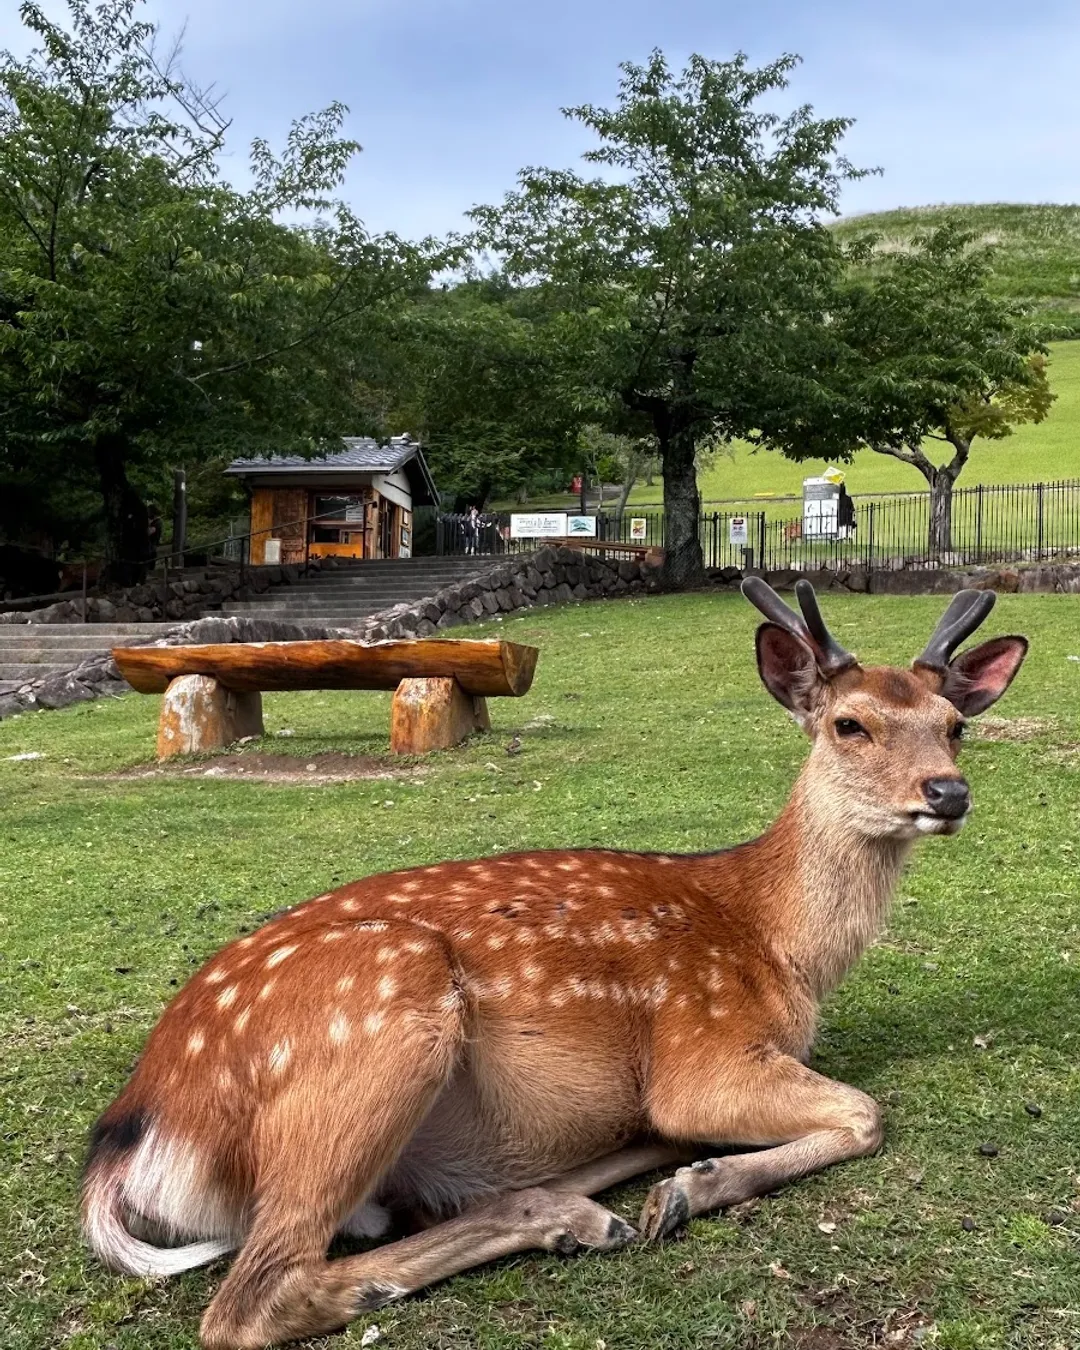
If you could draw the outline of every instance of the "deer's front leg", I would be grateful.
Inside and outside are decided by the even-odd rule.
[[[750,1146],[762,1151],[701,1160],[651,1188],[639,1223],[644,1237],[660,1239],[695,1216],[738,1203],[841,1161],[870,1154],[879,1148],[883,1135],[880,1109],[872,1098],[856,1089],[820,1075],[788,1055],[761,1049],[724,1060],[708,1074],[695,1064],[660,1066],[649,1096],[654,1129],[668,1139]]]

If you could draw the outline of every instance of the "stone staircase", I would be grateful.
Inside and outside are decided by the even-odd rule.
[[[353,627],[372,614],[402,602],[419,600],[461,578],[493,566],[498,560],[485,555],[369,561],[324,570],[290,585],[279,585],[243,600],[226,599],[203,612],[218,618],[232,616],[345,628]],[[90,658],[108,653],[113,646],[151,641],[198,616],[197,612],[169,622],[41,623],[0,625],[0,697],[13,693],[29,681],[65,675]]]
[[[220,612],[225,615],[252,616],[347,627],[396,604],[421,599],[459,579],[498,564],[499,558],[487,556],[451,556],[367,561],[322,571],[288,586],[278,586],[244,600],[225,601]]]
[[[0,626],[0,694],[8,694],[29,681],[67,673],[89,658],[106,653],[114,646],[149,641],[174,628],[176,623],[14,624]]]

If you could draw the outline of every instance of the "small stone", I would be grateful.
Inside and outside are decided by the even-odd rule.
[[[1065,1212],[1059,1209],[1050,1209],[1045,1216],[1045,1222],[1051,1226],[1059,1226],[1067,1222],[1068,1216]]]
[[[997,1157],[999,1154],[999,1149],[997,1145],[991,1142],[985,1142],[979,1146],[979,1151],[980,1155],[989,1158]]]
[[[818,1230],[825,1234],[831,1235],[836,1232],[837,1226],[835,1222],[829,1221],[818,1222],[817,1226]]]
[[[977,1225],[973,1218],[967,1216],[962,1219],[961,1224],[963,1231],[968,1232],[973,1232],[977,1230]]]
[[[308,763],[305,767],[307,772],[313,772],[317,771],[318,765],[314,763]]]
[[[1033,1102],[1026,1102],[1024,1108],[1026,1113],[1034,1119],[1040,1119],[1043,1113],[1042,1109],[1039,1105]]]

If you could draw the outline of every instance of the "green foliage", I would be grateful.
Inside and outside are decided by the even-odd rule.
[[[425,444],[434,477],[441,490],[454,496],[457,508],[486,503],[493,494],[512,495],[542,482],[565,480],[576,463],[578,412],[560,395],[557,360],[550,323],[529,292],[517,292],[496,276],[426,293],[412,304],[404,321],[394,369],[384,374],[394,398],[391,422],[418,435]]]
[[[967,461],[974,438],[1001,439],[1012,434],[1015,425],[1044,420],[1053,400],[1046,373],[1046,347],[1018,305],[990,294],[987,284],[992,255],[955,224],[947,221],[930,234],[914,236],[909,250],[882,260],[875,255],[876,237],[857,238],[846,247],[850,270],[831,303],[817,360],[791,388],[791,404],[777,407],[752,438],[797,459],[827,456],[849,458],[861,445],[898,459],[922,472],[931,489],[930,545],[937,550],[950,549],[951,489]],[[942,444],[947,460],[940,464],[927,455],[926,442]]]
[[[199,1317],[226,1265],[164,1281],[131,1280],[100,1269],[78,1236],[77,1190],[87,1127],[118,1089],[165,1003],[217,948],[279,907],[380,870],[520,848],[590,845],[689,851],[725,846],[758,833],[780,810],[806,751],[805,739],[761,689],[752,658],[756,614],[735,594],[712,593],[550,608],[478,630],[541,646],[535,684],[526,698],[491,700],[493,733],[385,779],[313,785],[303,767],[323,752],[386,753],[390,695],[316,692],[265,695],[268,737],[243,752],[293,754],[300,781],[264,782],[206,774],[213,760],[162,775],[151,764],[159,699],[135,695],[0,722],[0,1326],[2,1350],[195,1350]],[[393,1350],[542,1350],[547,1333],[608,1350],[949,1344],[969,1350],[1052,1350],[1075,1343],[1080,1135],[1080,1002],[1075,998],[1080,906],[1076,819],[1080,788],[1080,692],[1075,595],[1002,595],[987,631],[1027,633],[1032,652],[983,737],[977,719],[960,755],[977,807],[960,837],[925,841],[906,872],[888,931],[824,1009],[814,1066],[872,1094],[886,1109],[886,1144],[878,1156],[832,1169],[728,1215],[696,1220],[684,1239],[573,1260],[532,1252],[466,1274],[370,1316],[318,1346],[356,1348],[373,1320]],[[867,662],[907,660],[923,646],[945,599],[829,595],[822,599],[830,627]],[[651,1177],[610,1191],[602,1201],[633,1222]],[[521,753],[501,753],[516,733]]]
[[[726,63],[692,56],[683,72],[674,72],[656,51],[645,65],[623,64],[617,107],[611,110],[588,105],[566,110],[598,138],[584,159],[603,173],[594,179],[554,169],[527,169],[501,206],[474,210],[478,242],[498,254],[509,276],[534,285],[552,307],[567,381],[578,405],[603,421],[633,412],[654,435],[664,463],[668,576],[687,581],[700,572],[694,457],[698,440],[742,434],[760,424],[816,342],[841,250],[820,217],[835,212],[840,183],[856,173],[835,151],[848,124],[844,119],[815,120],[805,107],[783,116],[759,107],[785,88],[796,58],[786,56],[755,71],[741,55]]]
[[[261,140],[252,146],[253,187],[241,193],[216,176],[226,128],[213,104],[155,53],[153,26],[136,19],[136,0],[112,0],[93,10],[86,0],[69,0],[70,30],[52,21],[33,2],[22,5],[23,22],[41,43],[25,60],[4,53],[0,61],[0,394],[5,419],[0,471],[45,483],[55,477],[98,488],[114,559],[137,562],[145,548],[145,492],[158,490],[170,462],[277,448],[313,449],[337,434],[358,430],[356,386],[368,349],[393,317],[393,307],[426,282],[434,251],[367,235],[358,219],[331,195],[358,146],[340,134],[345,110],[337,104],[294,125],[279,157]],[[282,224],[283,211],[307,223]]]

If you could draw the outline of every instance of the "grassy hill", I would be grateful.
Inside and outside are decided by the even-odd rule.
[[[983,242],[995,246],[994,288],[1003,295],[1032,305],[1049,320],[1080,337],[1080,205],[1029,205],[994,203],[988,204],[905,208],[842,219],[832,228],[846,240],[868,232],[880,234],[882,250],[903,250],[915,233],[936,227],[946,217],[954,218]]]

